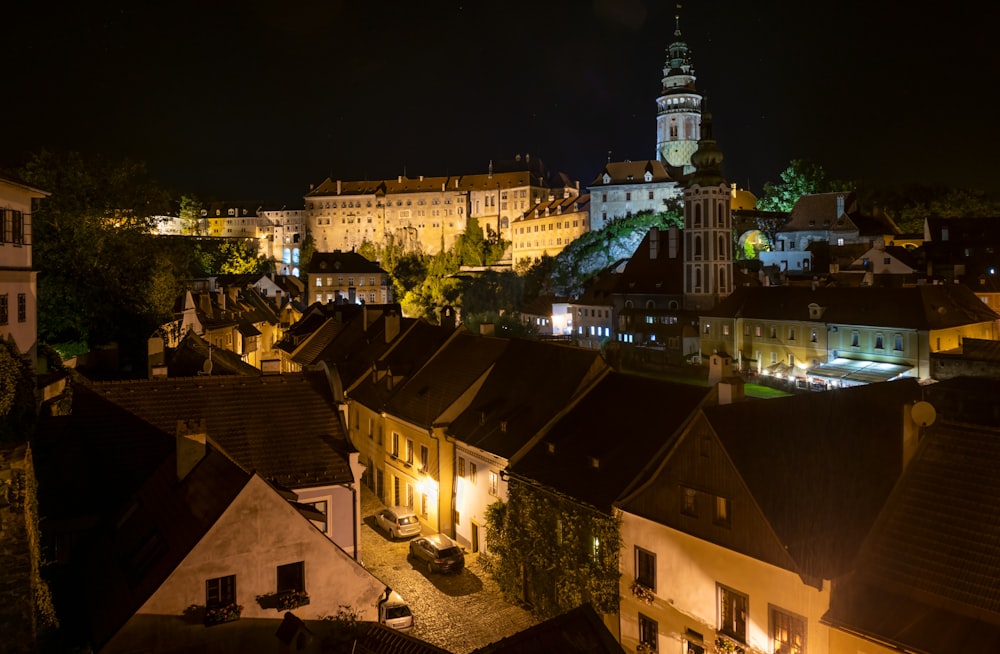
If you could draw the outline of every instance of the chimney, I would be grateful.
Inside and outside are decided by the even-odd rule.
[[[337,180],[337,195],[341,195],[342,189],[342,182],[341,180]]]
[[[680,232],[679,228],[675,226],[671,226],[668,231],[668,254],[669,258],[673,259],[677,258],[679,252],[680,236]]]
[[[206,450],[207,431],[204,418],[190,421],[177,420],[176,442],[177,477],[179,481],[184,479],[205,456]]]
[[[398,336],[400,329],[400,315],[394,311],[385,314],[385,337],[386,343],[390,343]]]
[[[495,325],[492,323],[480,323],[480,335],[487,336],[495,336]]]

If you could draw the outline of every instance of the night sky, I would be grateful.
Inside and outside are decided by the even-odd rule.
[[[652,159],[655,151],[655,109],[666,48],[673,39],[675,3],[634,0],[486,0],[397,2],[324,0],[113,2],[19,3],[0,43],[5,68],[4,131],[0,167],[12,169],[41,147],[141,159],[162,184],[210,199],[267,201],[299,208],[310,185],[325,180],[483,173],[490,163],[526,153],[587,186],[608,159]],[[821,164],[831,177],[881,185],[934,184],[1000,190],[996,153],[1000,136],[994,97],[1000,78],[1000,55],[990,23],[956,2],[917,12],[912,3],[849,2],[686,2],[680,11],[682,33],[692,52],[699,91],[705,94],[728,180],[758,193],[796,158]]]

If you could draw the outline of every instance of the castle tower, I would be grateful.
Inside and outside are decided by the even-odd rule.
[[[697,148],[701,130],[701,115],[702,97],[695,89],[695,75],[687,44],[682,40],[679,25],[679,15],[675,15],[674,41],[668,48],[666,61],[663,68],[662,93],[657,99],[657,135],[656,158],[666,166],[680,168],[685,175],[692,171],[691,157]]]
[[[702,116],[701,137],[697,149],[691,158],[694,171],[687,179],[687,184],[683,194],[685,223],[684,302],[686,309],[695,310],[710,309],[733,291],[733,245],[730,189],[721,173],[723,156],[712,136],[711,114],[707,112]]]

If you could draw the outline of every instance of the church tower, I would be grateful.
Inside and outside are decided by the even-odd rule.
[[[666,166],[681,169],[685,175],[692,171],[691,157],[697,148],[701,130],[701,115],[702,97],[695,89],[695,75],[687,44],[682,40],[679,24],[679,15],[675,15],[674,41],[667,50],[667,58],[663,68],[662,91],[657,100],[657,139],[656,158]]]
[[[691,160],[694,171],[689,177],[683,194],[684,208],[684,300],[685,310],[708,310],[733,292],[733,245],[730,189],[721,173],[723,156],[712,136],[711,114],[707,112],[702,116],[701,138]]]

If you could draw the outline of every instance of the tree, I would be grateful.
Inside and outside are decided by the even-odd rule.
[[[792,160],[790,164],[780,175],[782,183],[776,184],[769,182],[764,184],[763,195],[758,200],[756,208],[762,211],[770,211],[789,212],[800,197],[811,194],[852,190],[854,186],[851,182],[828,180],[824,169],[819,165],[806,160]]]
[[[619,609],[619,552],[621,547],[620,522],[615,516],[601,513],[512,479],[508,487],[508,503],[497,502],[488,507],[485,518],[489,554],[482,555],[480,561],[496,582],[504,596],[511,601],[520,601],[526,596],[531,598],[533,612],[544,620],[589,602],[600,612],[611,615]]]
[[[44,150],[32,156],[19,174],[24,180],[51,193],[32,214],[34,260],[38,273],[39,339],[51,343],[84,341],[90,345],[112,341],[140,341],[144,352],[146,335],[171,315],[172,304],[165,303],[159,290],[150,297],[150,280],[159,273],[150,254],[157,251],[156,239],[151,235],[153,216],[168,213],[170,197],[150,179],[143,163],[128,160],[116,162],[97,157],[86,160],[78,153],[58,154]]]
[[[200,202],[192,197],[185,195],[181,197],[180,203],[179,216],[182,233],[188,236],[198,236],[202,235],[202,220],[201,216],[202,206]]]

